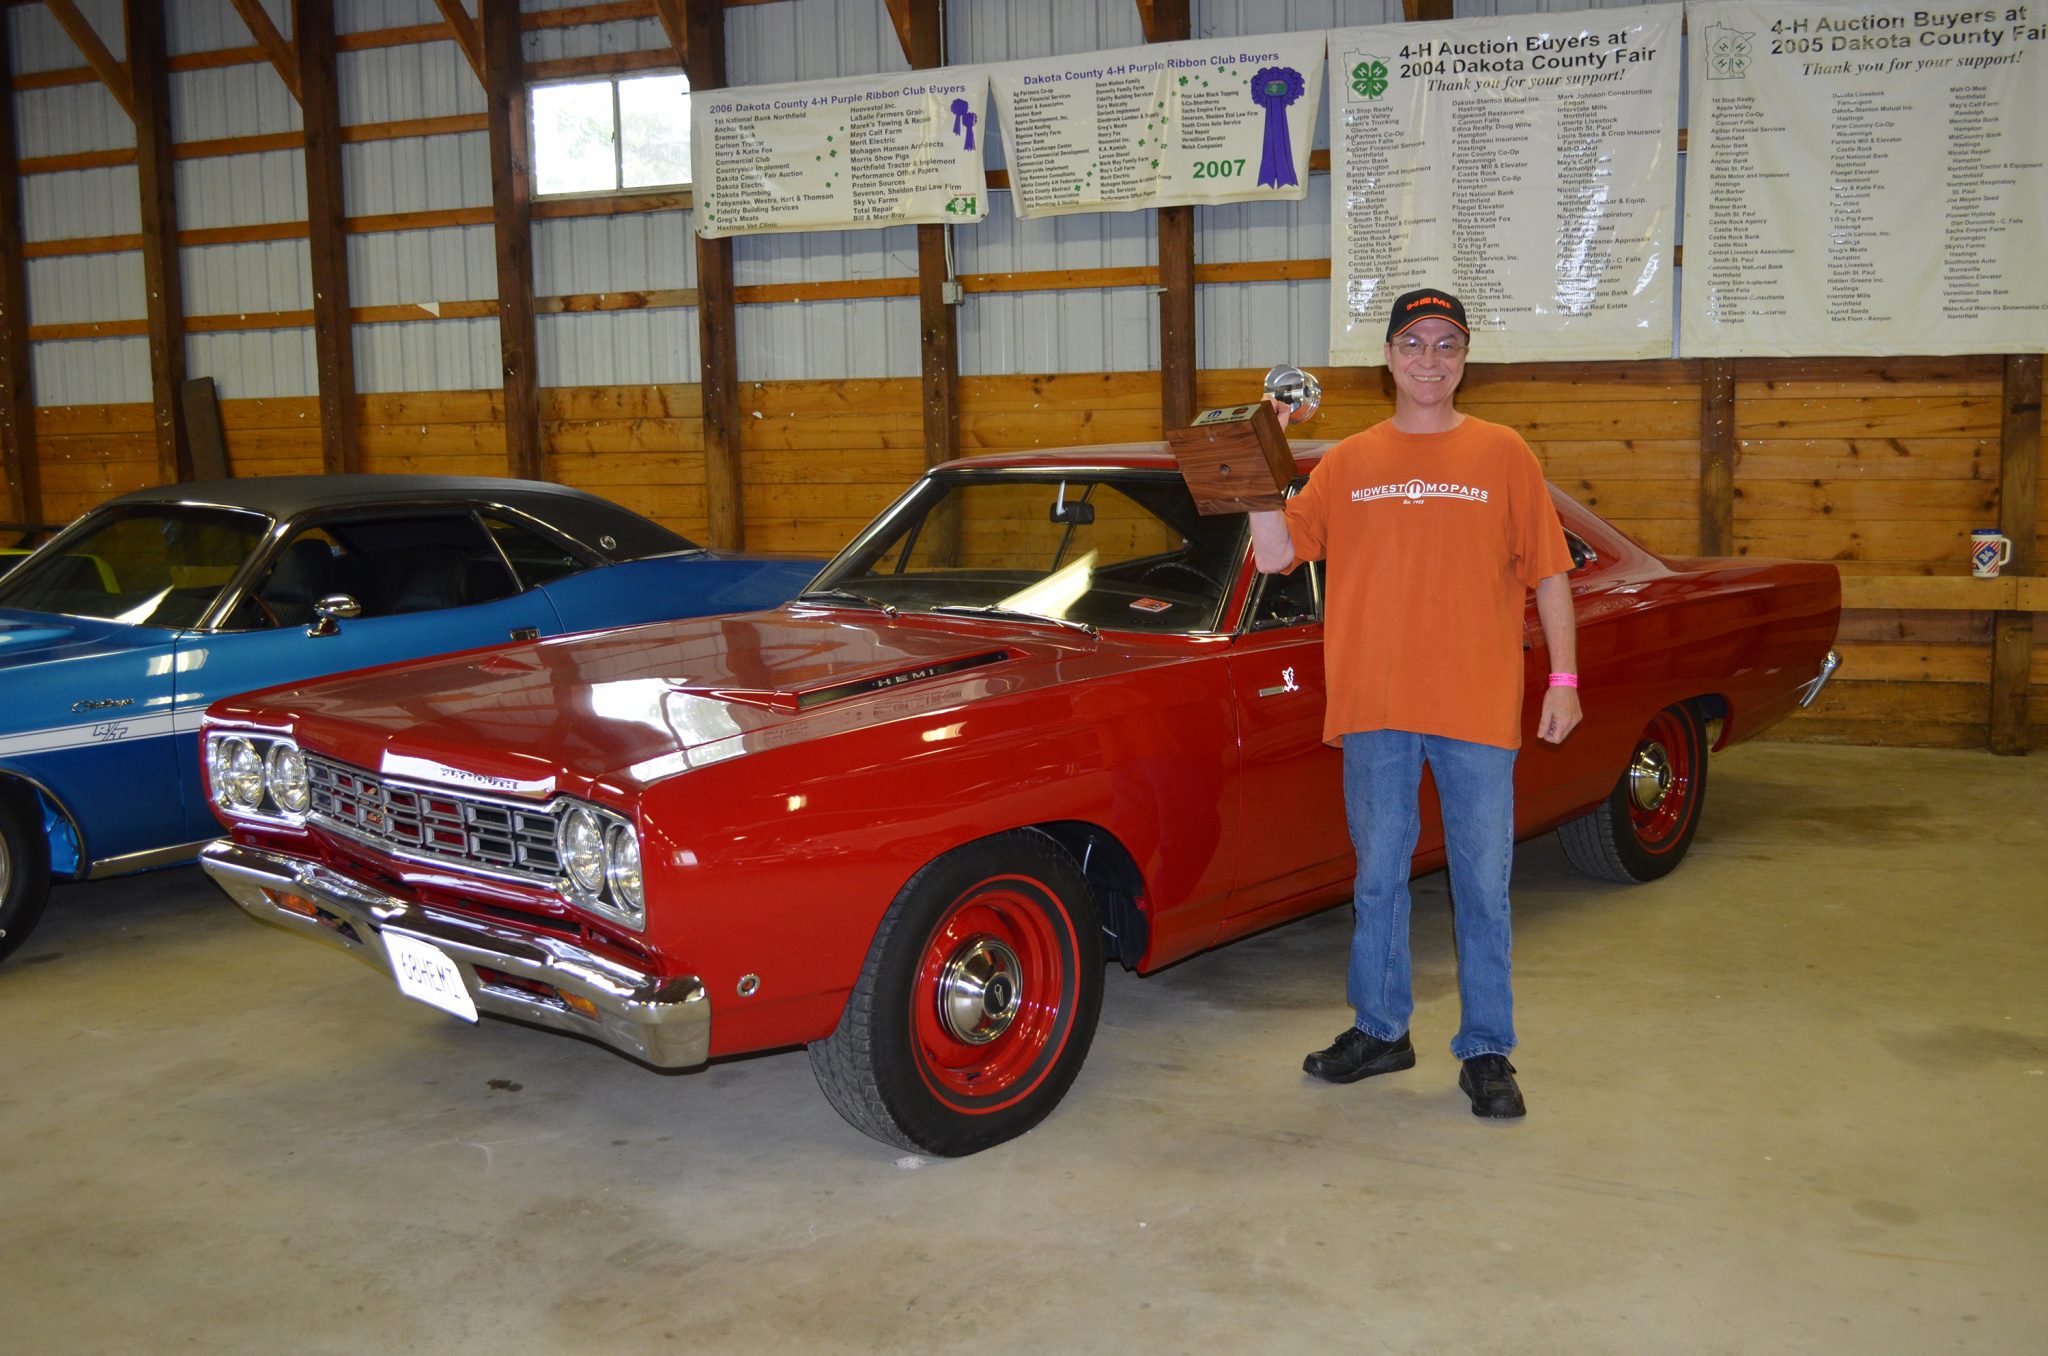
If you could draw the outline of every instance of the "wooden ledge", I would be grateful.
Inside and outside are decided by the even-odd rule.
[[[2012,576],[1984,579],[1967,576],[1866,576],[1844,575],[1842,579],[1842,605],[1845,609],[1892,610],[2024,612],[2048,612],[2048,579]]]

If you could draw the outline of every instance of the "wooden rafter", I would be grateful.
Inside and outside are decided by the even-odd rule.
[[[1194,419],[1197,355],[1195,278],[1196,274],[1195,232],[1192,206],[1158,208],[1156,225],[1160,279],[1159,322],[1162,427],[1168,429],[1183,427]],[[1149,0],[1140,7],[1150,41],[1186,41],[1192,34],[1190,0]]]
[[[656,13],[667,36],[679,64],[687,65],[687,27],[683,10],[683,0],[653,0]]]
[[[1158,11],[1160,7],[1159,0],[1134,0],[1137,9],[1146,43],[1173,40],[1161,35]]]
[[[699,297],[698,318],[707,536],[709,544],[728,549],[744,548],[744,479],[742,466],[734,287],[733,241],[729,238],[695,237]],[[722,0],[685,0],[687,77],[693,93],[720,90],[727,86],[725,8]]]
[[[135,94],[129,68],[114,58],[103,41],[71,0],[44,0],[47,9],[73,40],[91,68],[132,120],[136,118]]]
[[[295,100],[303,102],[298,58],[292,43],[283,37],[260,0],[230,0],[234,7]]]
[[[468,12],[462,0],[435,0],[456,44],[462,49],[479,81],[488,86],[486,54],[476,21]],[[515,14],[514,22],[516,31],[516,0],[500,0],[500,3],[510,4]],[[493,0],[482,0],[487,13]]]
[[[1449,20],[1453,17],[1453,0],[1403,0],[1404,19],[1409,22]]]

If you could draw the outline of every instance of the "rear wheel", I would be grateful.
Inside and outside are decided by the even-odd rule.
[[[1022,1134],[1049,1114],[1071,1085],[1092,1041],[1104,981],[1100,929],[1089,889],[1070,858],[1041,836],[1021,831],[970,844],[936,859],[910,879],[884,916],[841,1020],[832,1035],[808,1047],[812,1066],[829,1101],[854,1126],[886,1143],[939,1156],[967,1155]]]
[[[32,796],[0,791],[0,960],[5,958],[26,941],[42,914],[49,892],[48,852],[39,821],[31,814],[37,806]]]
[[[1628,765],[1604,805],[1557,830],[1568,859],[1580,870],[1595,877],[1622,882],[1645,882],[1667,875],[1683,859],[1697,828],[1706,790],[1707,756],[1703,725],[1694,707],[1684,702],[1659,712],[1644,730]]]

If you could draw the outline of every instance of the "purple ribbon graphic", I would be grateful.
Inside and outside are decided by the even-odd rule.
[[[1286,109],[1305,94],[1305,81],[1300,73],[1289,67],[1269,67],[1258,70],[1251,82],[1251,99],[1267,113],[1257,184],[1263,187],[1295,186],[1299,182],[1294,166]]]
[[[975,150],[973,130],[976,120],[976,116],[965,99],[956,99],[951,103],[950,110],[954,115],[953,133],[959,136],[964,130],[965,138],[962,150]]]

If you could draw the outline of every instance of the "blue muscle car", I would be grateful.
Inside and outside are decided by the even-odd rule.
[[[51,880],[101,877],[187,861],[219,830],[201,785],[197,733],[203,708],[221,696],[312,676],[555,633],[776,606],[814,576],[818,562],[714,553],[612,502],[558,485],[491,478],[357,475],[195,482],[129,493],[91,511],[0,580],[0,959],[22,944],[43,911]]]

